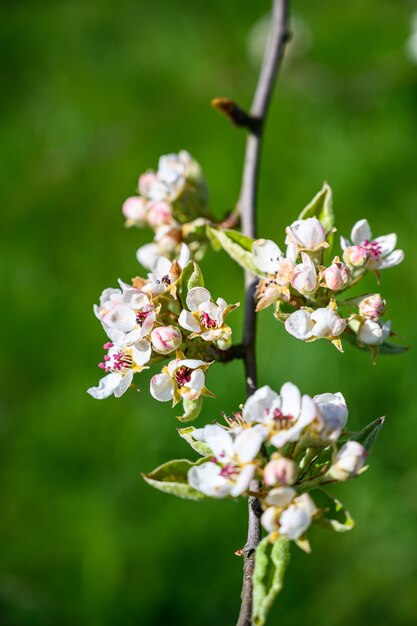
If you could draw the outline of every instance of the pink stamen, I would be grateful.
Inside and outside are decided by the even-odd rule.
[[[367,249],[371,256],[375,258],[377,258],[381,255],[382,249],[381,245],[378,242],[374,241],[365,240],[361,245],[366,249]]]
[[[180,388],[190,381],[191,379],[192,370],[191,369],[184,366],[177,370],[175,377],[176,377],[177,385]]]
[[[113,343],[111,342],[107,342],[103,345],[103,349],[107,350],[113,347]]]
[[[208,313],[204,312],[201,315],[201,321],[204,326],[209,329],[212,328],[216,328],[217,326],[217,322],[211,318],[209,317]]]
[[[230,478],[238,473],[237,468],[235,465],[231,464],[227,464],[221,469],[220,474],[221,476],[226,478]]]
[[[142,326],[144,322],[150,313],[150,311],[140,311],[136,313],[136,321],[138,325]]]

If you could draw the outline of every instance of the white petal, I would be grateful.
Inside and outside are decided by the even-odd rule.
[[[177,367],[181,367],[183,366],[192,369],[196,369],[206,365],[206,362],[198,359],[184,359],[182,360],[178,360],[178,362]]]
[[[214,424],[210,424],[204,427],[204,440],[213,452],[214,456],[218,458],[222,462],[232,459],[234,455],[234,445],[232,437],[225,429],[218,425]]]
[[[296,491],[290,487],[279,487],[271,490],[267,495],[265,499],[265,502],[270,505],[281,507],[287,506],[293,499],[296,495]]]
[[[122,379],[121,374],[117,373],[111,373],[99,380],[99,386],[90,388],[87,391],[93,398],[98,399],[104,399],[108,397],[114,393],[114,391],[119,385]]]
[[[366,240],[371,240],[372,236],[371,230],[368,222],[365,218],[357,222],[353,227],[351,233],[351,239],[354,245],[359,245]]]
[[[300,391],[297,386],[292,383],[288,382],[281,387],[280,394],[282,401],[282,408],[281,408],[283,415],[287,416],[291,416],[294,418],[298,418],[300,412],[301,404],[301,395]]]
[[[114,392],[114,396],[117,398],[124,394],[130,386],[132,382],[133,378],[133,372],[130,370],[125,374],[120,382],[120,384],[115,388]]]
[[[186,302],[188,308],[192,311],[198,311],[200,304],[210,302],[211,298],[210,292],[206,289],[202,287],[196,287],[191,289],[190,289],[187,295]]]
[[[277,529],[278,524],[277,523],[277,515],[278,511],[277,511],[276,507],[272,506],[265,510],[261,517],[261,523],[267,532],[272,532]]]
[[[174,393],[174,381],[170,377],[163,373],[153,376],[150,382],[150,392],[152,396],[157,400],[164,402],[172,400]]]
[[[188,482],[190,486],[210,497],[222,498],[228,496],[232,485],[231,481],[220,475],[221,467],[212,462],[208,462],[201,465],[193,467],[188,471]]]
[[[187,393],[191,400],[197,398],[200,394],[204,386],[205,382],[205,376],[204,372],[200,369],[195,369],[191,374],[190,381],[184,384],[184,391],[189,388],[190,392]]]
[[[252,248],[253,260],[256,267],[263,272],[267,274],[275,274],[279,269],[279,262],[281,257],[283,256],[281,251],[277,244],[271,240],[259,239],[253,243]]]
[[[198,322],[190,312],[185,310],[182,310],[178,319],[179,325],[185,329],[196,333],[200,333],[201,327]]]
[[[148,340],[142,339],[134,344],[132,347],[132,355],[135,363],[140,366],[144,365],[149,361],[151,357],[152,351],[151,345]]]
[[[183,243],[180,247],[180,252],[178,260],[178,263],[182,269],[186,266],[190,258],[190,251],[187,245]]]
[[[258,453],[261,447],[263,441],[263,437],[261,431],[255,428],[249,428],[242,431],[236,438],[234,444],[237,457],[242,464],[252,461]]]
[[[281,514],[279,521],[280,523],[280,534],[288,536],[288,538],[294,540],[299,538],[308,528],[311,522],[311,517],[308,512],[302,507],[291,505]]]
[[[340,238],[340,243],[342,250],[344,250],[349,247],[350,247],[351,244],[349,240],[342,236]]]
[[[130,307],[122,305],[117,305],[109,311],[110,312],[103,317],[103,322],[108,326],[124,332],[129,332],[135,327],[136,323],[136,316],[134,311]]]
[[[298,339],[304,340],[308,339],[313,336],[312,330],[314,326],[314,322],[312,321],[310,313],[304,309],[299,309],[301,310],[296,311],[289,316],[285,322],[285,327],[287,331],[292,335]]]
[[[397,242],[397,235],[394,233],[392,233],[387,235],[381,236],[374,240],[375,243],[379,244],[380,248],[380,255],[385,256],[391,253],[395,249]]]
[[[257,390],[253,395],[248,398],[243,408],[243,417],[246,422],[262,422],[268,409],[270,409],[274,401],[278,398],[278,394],[267,385],[265,385]]]
[[[385,269],[396,266],[402,262],[404,258],[404,254],[403,250],[395,250],[386,257],[381,260],[378,265],[378,269]]]
[[[149,243],[139,248],[136,253],[136,257],[139,263],[147,270],[151,270],[160,254],[159,247],[153,243]]]
[[[255,466],[252,464],[248,464],[242,469],[237,479],[235,484],[230,491],[230,496],[236,497],[242,494],[243,492],[248,490],[251,481],[254,475],[255,471]]]

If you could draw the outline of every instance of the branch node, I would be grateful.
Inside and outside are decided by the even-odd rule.
[[[216,98],[211,101],[211,106],[230,120],[235,127],[244,128],[255,134],[259,134],[262,124],[262,119],[251,115],[247,113],[233,100],[225,98]]]

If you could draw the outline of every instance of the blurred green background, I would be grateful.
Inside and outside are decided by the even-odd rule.
[[[218,500],[201,504],[177,500],[148,488],[139,475],[171,458],[196,455],[176,435],[175,411],[151,399],[147,391],[149,374],[141,376],[142,393],[129,392],[119,400],[94,401],[85,390],[98,381],[104,335],[91,310],[102,289],[139,273],[134,250],[151,237],[149,232],[125,229],[119,206],[134,191],[139,173],[157,164],[158,155],[186,148],[201,162],[210,186],[212,206],[219,217],[232,207],[238,195],[245,136],[208,106],[214,96],[232,97],[248,107],[256,80],[269,2],[238,1],[100,0],[2,1],[0,24],[1,111],[0,186],[3,226],[1,254],[3,343],[0,455],[0,626],[91,626],[234,625],[241,586],[241,560],[233,554],[246,540],[246,503]],[[410,40],[415,3],[396,0],[350,0],[342,5],[332,0],[293,1],[293,40],[273,99],[264,148],[259,207],[259,234],[283,242],[283,229],[328,179],[334,190],[339,232],[348,235],[355,220],[368,216],[376,236],[396,230],[407,257],[403,265],[383,273],[382,292],[389,301],[388,314],[403,343],[416,345],[417,105],[417,53]],[[360,481],[339,486],[336,491],[357,520],[357,529],[343,536],[312,529],[313,554],[305,555],[294,546],[285,589],[271,613],[270,624],[329,626],[411,626],[417,622],[417,506],[415,350],[372,366],[370,356],[347,346],[343,356],[325,342],[305,345],[286,334],[267,310],[260,317],[258,345],[260,380],[277,388],[288,379],[310,394],[340,390],[348,399],[352,429],[386,413],[389,418],[371,457],[371,469]],[[245,394],[240,363],[212,367],[208,383],[219,399],[206,401],[199,425],[237,407]],[[232,302],[242,298],[241,272],[223,254],[208,253],[203,263],[207,286]],[[234,329],[240,333],[241,311],[234,315]],[[376,289],[371,277],[366,288]]]

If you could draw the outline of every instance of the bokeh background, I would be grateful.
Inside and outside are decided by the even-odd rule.
[[[124,229],[119,206],[134,191],[139,173],[157,164],[158,155],[186,148],[201,162],[210,186],[212,208],[220,217],[235,204],[240,181],[245,136],[208,106],[214,96],[232,97],[248,107],[256,80],[269,4],[247,0],[173,1],[111,0],[2,1],[0,24],[1,115],[0,190],[3,223],[0,268],[2,283],[2,336],[0,446],[0,625],[5,626],[91,626],[234,625],[241,586],[241,561],[233,552],[245,543],[246,503],[227,501],[197,503],[181,501],[150,489],[139,476],[172,457],[196,456],[176,434],[175,411],[151,399],[147,391],[149,374],[142,375],[141,392],[98,403],[85,393],[98,380],[104,335],[91,310],[102,289],[139,273],[134,250],[150,238],[150,233]],[[407,255],[404,264],[383,274],[382,292],[389,301],[388,314],[403,344],[416,345],[417,105],[417,35],[413,36],[415,3],[396,0],[350,0],[342,5],[334,0],[293,1],[293,38],[272,104],[263,154],[259,209],[259,233],[282,242],[284,230],[327,179],[333,187],[339,232],[348,235],[355,220],[368,216],[376,236],[395,230]],[[260,382],[277,387],[290,379],[308,393],[341,390],[348,399],[351,426],[356,429],[385,413],[389,418],[371,457],[371,469],[359,481],[339,486],[336,491],[357,520],[357,528],[346,536],[311,530],[312,554],[307,556],[294,547],[284,590],[271,613],[270,624],[308,623],[317,626],[410,626],[416,623],[417,426],[415,368],[416,350],[372,364],[369,355],[347,346],[343,356],[325,342],[305,345],[291,338],[266,310],[260,317],[258,345]],[[244,394],[241,364],[213,367],[208,380],[219,399],[206,402],[198,425],[236,408]],[[203,263],[208,287],[232,302],[242,298],[241,272],[223,254],[208,253]],[[239,335],[242,314],[234,315],[234,329]],[[365,288],[376,289],[371,278]]]

